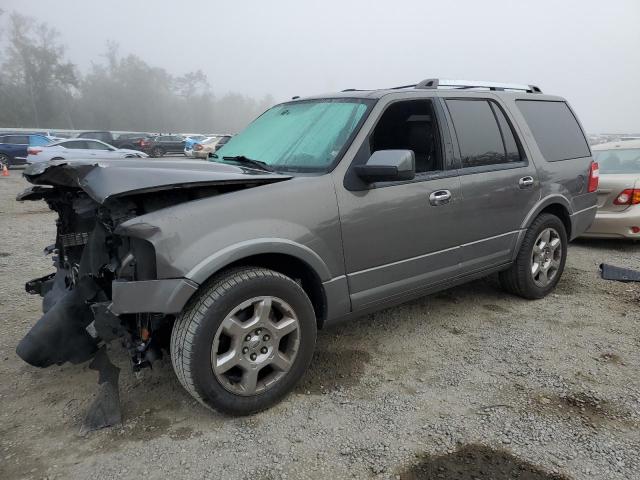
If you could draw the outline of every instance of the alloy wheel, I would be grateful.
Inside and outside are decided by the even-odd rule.
[[[237,395],[248,396],[260,394],[272,387],[284,378],[291,368],[297,355],[300,342],[300,323],[293,309],[280,298],[269,296],[261,296],[245,301],[233,309],[221,323],[214,338],[211,353],[211,364],[215,377],[225,389]]]
[[[534,243],[531,256],[531,273],[534,283],[539,287],[543,288],[549,285],[555,278],[559,272],[562,259],[562,241],[560,235],[554,228],[549,227],[542,230]]]

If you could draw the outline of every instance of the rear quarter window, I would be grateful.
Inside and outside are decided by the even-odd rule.
[[[542,154],[547,161],[560,161],[590,156],[590,151],[585,137],[573,113],[565,102],[559,101],[527,100],[517,100],[516,103],[524,117]]]

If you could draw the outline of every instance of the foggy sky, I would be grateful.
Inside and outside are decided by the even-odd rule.
[[[152,65],[164,67],[175,75],[202,68],[218,96],[232,90],[258,97],[271,92],[279,102],[290,97],[354,88],[376,88],[407,84],[433,77],[515,82],[539,85],[545,93],[562,95],[570,101],[588,132],[640,132],[640,0],[536,0],[430,1],[426,0],[354,1],[253,0],[217,2],[204,0],[176,1],[90,0],[86,1],[0,0],[1,9],[34,16],[59,30],[70,60],[84,70],[103,53],[108,39],[118,42],[121,54],[134,53]]]

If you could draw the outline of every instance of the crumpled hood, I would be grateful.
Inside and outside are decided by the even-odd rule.
[[[287,180],[292,176],[262,171],[228,164],[198,160],[175,160],[137,159],[84,160],[58,160],[33,164],[26,168],[23,175],[31,184],[78,188],[84,190],[92,199],[101,204],[111,197],[165,190],[225,184],[236,184],[257,185]],[[20,200],[31,199],[42,190],[36,187],[27,190],[17,198]]]

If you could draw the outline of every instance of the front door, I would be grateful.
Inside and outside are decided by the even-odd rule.
[[[360,310],[380,303],[413,295],[429,286],[456,276],[459,262],[458,233],[460,226],[457,216],[460,198],[460,185],[457,171],[449,166],[443,147],[446,138],[439,126],[436,110],[430,99],[397,101],[389,104],[377,120],[376,125],[359,150],[345,178],[334,177],[337,193],[343,239],[345,263],[353,310]],[[382,182],[367,186],[354,177],[354,166],[365,162],[375,150],[398,149],[414,151],[417,171],[415,180],[406,182]]]

